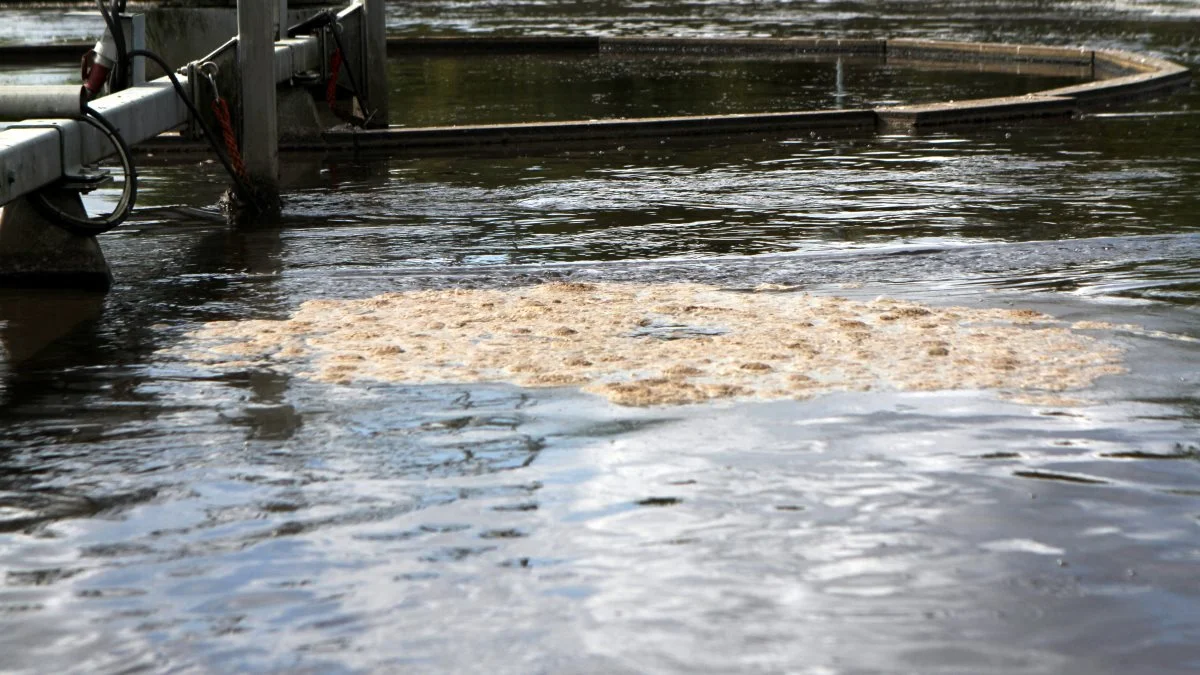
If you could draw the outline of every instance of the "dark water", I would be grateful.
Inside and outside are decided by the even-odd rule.
[[[889,65],[881,58],[822,58],[742,56],[707,57],[603,54],[549,57],[545,55],[477,56],[410,56],[392,60],[390,107],[393,125],[418,126],[607,118],[750,113],[807,110],[871,108],[876,106],[1023,94],[1086,81],[1091,73],[1077,74],[1068,68],[1057,74],[990,73],[966,70],[926,71]]]
[[[776,112],[803,110],[858,109],[889,105],[1024,94],[1089,81],[1091,73],[1068,67],[1051,73],[991,72],[957,69],[927,70],[888,64],[881,57],[802,57],[646,55],[617,54],[559,55],[467,55],[452,56],[410,55],[392,59],[389,71],[391,124],[399,126],[431,126],[613,118]],[[78,65],[62,63],[33,67],[22,64],[0,65],[0,84],[67,84],[78,81]]]
[[[49,85],[70,84],[78,81],[79,74],[77,67],[72,67],[68,64],[35,65],[23,64],[0,64],[0,85]]]
[[[781,137],[549,150],[527,156],[411,157],[369,162],[340,157],[288,157],[287,228],[235,234],[187,209],[211,206],[224,184],[213,164],[147,161],[140,219],[102,239],[118,282],[107,296],[3,292],[0,309],[0,672],[340,672],[1185,673],[1200,670],[1200,551],[1199,244],[1196,222],[1200,148],[1196,93],[1188,93],[1062,125],[867,137]],[[525,390],[508,386],[329,386],[258,369],[220,376],[160,354],[203,320],[283,316],[304,300],[408,288],[521,284],[559,277],[642,281],[693,280],[740,288],[766,282],[867,298],[885,294],[938,303],[1032,307],[1063,318],[1144,325],[1100,334],[1127,347],[1129,371],[1082,393],[1099,405],[1073,408],[1002,403],[991,392],[842,394],[804,402],[747,403],[643,410],[618,408],[570,390]],[[1197,63],[1191,2],[823,3],[419,3],[392,3],[390,25],[397,34],[883,34],[1124,47]],[[799,64],[796,75],[753,61],[711,65],[729,101],[768,102],[793,86],[818,106],[836,105],[832,64]],[[570,71],[587,81],[576,101],[557,88],[540,114],[625,114],[615,99],[595,102],[608,62],[517,60],[487,68],[549,82]],[[710,63],[687,67],[692,84],[654,102],[703,113],[711,98],[686,95]],[[499,95],[478,115],[538,114],[523,92],[507,111]],[[868,96],[916,96],[893,74]],[[455,91],[414,109],[460,110]],[[981,84],[926,75],[926,90]],[[396,66],[414,74],[446,65],[420,60]]]

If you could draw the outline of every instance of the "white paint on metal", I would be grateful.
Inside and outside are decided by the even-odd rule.
[[[42,126],[19,128],[19,122],[0,131],[0,205],[6,204],[21,196],[44,187],[81,165],[93,164],[112,154],[113,149],[101,133],[78,122],[57,120],[26,120],[24,124],[54,123],[56,128]],[[166,77],[92,101],[91,105],[117,127],[128,143],[134,145],[181,126],[188,121],[188,111]],[[274,73],[276,82],[286,82],[299,73],[321,69],[320,46],[318,38],[311,36],[283,41],[274,48]],[[0,87],[0,99],[6,98],[10,87]],[[181,79],[187,90],[186,78]]]
[[[81,107],[81,85],[11,85],[3,88],[3,96],[0,96],[0,118],[20,120],[36,117],[69,117],[79,114]]]

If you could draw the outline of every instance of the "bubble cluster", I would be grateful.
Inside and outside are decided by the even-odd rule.
[[[1101,376],[1123,372],[1121,349],[1035,311],[931,306],[889,298],[859,301],[768,286],[741,292],[698,284],[549,283],[516,289],[450,289],[388,293],[364,299],[307,301],[289,319],[213,322],[190,334],[186,344],[172,350],[178,355],[218,367],[277,366],[320,381],[342,384],[357,382],[435,383],[503,381],[527,387],[577,386],[623,405],[689,404],[724,398],[802,399],[832,391],[996,389],[1011,394],[1051,393],[1084,388]]]

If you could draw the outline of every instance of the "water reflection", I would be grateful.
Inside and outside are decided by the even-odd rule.
[[[1024,64],[1020,67],[984,66],[958,67],[942,62],[897,61],[871,57],[753,56],[724,55],[703,57],[681,54],[603,54],[559,56],[541,55],[406,55],[390,59],[391,123],[404,126],[431,126],[539,121],[750,113],[872,107],[895,104],[1016,95],[1091,80],[1091,69]]]
[[[98,319],[102,313],[104,294],[85,294],[70,292],[39,291],[31,292],[6,290],[0,293],[0,345],[3,349],[5,364],[10,368],[20,366],[70,332],[78,328],[82,323]]]
[[[1194,536],[1199,491],[1195,212],[1197,136],[1191,115],[1098,117],[1067,125],[864,138],[787,136],[662,147],[652,143],[490,155],[296,161],[284,230],[234,233],[187,209],[211,207],[225,182],[212,164],[147,163],[144,212],[103,241],[119,283],[105,298],[20,294],[0,299],[4,399],[0,425],[0,670],[19,672],[153,670],[603,672],[1194,672],[1198,666]],[[1072,321],[1112,323],[1095,334],[1126,346],[1129,371],[1081,394],[1094,406],[1004,402],[990,393],[841,395],[807,402],[648,410],[614,408],[570,390],[527,391],[501,386],[330,386],[251,366],[220,376],[158,354],[201,321],[285,316],[303,300],[428,287],[514,285],[558,279],[691,280],[741,288],[766,282],[867,299],[883,294],[941,303],[1030,307]],[[552,4],[390,3],[392,27],[407,31],[771,33],[808,29],[1145,47],[1192,60],[1187,6],[1112,2],[1100,7],[1014,0],[1003,5],[884,3]],[[1190,92],[1135,112],[1195,107]],[[837,90],[835,65],[825,63],[826,95]]]
[[[78,68],[67,64],[53,65],[35,65],[20,63],[18,64],[0,64],[0,86],[9,85],[53,85],[77,83],[79,76]]]
[[[29,7],[10,7],[3,8],[4,21],[0,21],[0,44],[43,44],[59,42],[97,40],[104,31],[104,23],[95,7],[82,8],[78,11]]]

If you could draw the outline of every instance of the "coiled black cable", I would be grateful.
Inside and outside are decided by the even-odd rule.
[[[133,211],[137,194],[137,175],[130,148],[120,134],[118,129],[93,108],[84,103],[81,115],[73,119],[91,126],[102,132],[117,151],[125,176],[121,197],[112,214],[100,217],[81,217],[63,210],[51,202],[50,195],[60,188],[52,186],[29,195],[29,203],[44,218],[65,230],[79,236],[94,236],[109,231],[124,222]]]
[[[61,209],[50,201],[50,195],[60,190],[60,186],[52,186],[29,195],[29,203],[43,217],[67,231],[78,236],[95,236],[113,229],[125,221],[132,212],[136,202],[137,188],[137,174],[132,158],[132,152],[117,128],[86,102],[86,98],[81,98],[81,115],[71,119],[91,126],[104,134],[116,151],[123,168],[125,179],[121,197],[115,210],[107,216],[97,217],[79,216]],[[114,17],[119,17],[125,7],[125,0],[112,0],[111,12],[104,0],[97,0],[97,5],[117,49],[117,55],[110,78],[110,89],[117,91],[126,88],[129,72],[124,33]]]
[[[81,115],[72,119],[92,126],[104,133],[117,152],[125,177],[124,187],[116,209],[109,215],[95,218],[68,213],[51,202],[50,196],[62,187],[51,186],[29,195],[30,204],[43,217],[67,231],[80,236],[95,236],[113,229],[125,221],[133,211],[137,194],[137,173],[132,158],[132,151],[115,126],[87,104],[85,99],[81,106]],[[127,88],[133,58],[140,57],[150,59],[164,71],[171,82],[175,91],[196,121],[234,185],[234,193],[238,199],[260,211],[265,210],[265,202],[235,169],[212,130],[206,122],[166,61],[149,50],[127,50],[124,33],[116,20],[125,10],[127,0],[112,0],[111,10],[104,0],[97,0],[97,5],[116,47],[117,54],[110,80],[110,89],[115,92]],[[351,77],[351,83],[357,95],[357,85]]]
[[[74,119],[92,126],[102,131],[117,151],[125,176],[125,186],[117,207],[110,215],[96,218],[77,216],[66,212],[54,205],[48,198],[48,193],[56,190],[54,186],[29,195],[31,205],[46,219],[71,233],[81,236],[95,236],[111,230],[125,221],[132,212],[136,201],[137,185],[137,175],[130,148],[120,134],[118,129],[94,109],[85,104],[81,116]],[[233,182],[234,191],[238,199],[261,210],[265,208],[263,201],[234,168],[216,135],[200,114],[194,103],[166,61],[156,54],[147,50],[133,50],[126,55],[128,60],[139,57],[151,59],[165,72],[176,92],[200,127],[210,145]]]

